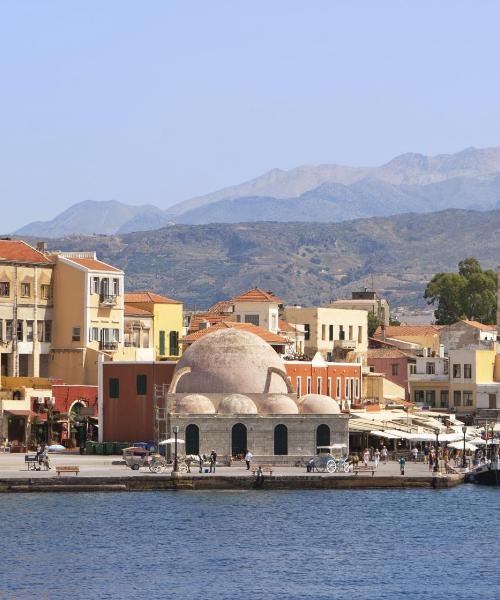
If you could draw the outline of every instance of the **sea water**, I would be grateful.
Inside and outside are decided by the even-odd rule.
[[[371,599],[499,599],[500,572],[498,564],[500,521],[500,490],[469,485],[448,490],[324,491],[180,492],[0,494],[0,599],[146,599],[159,598],[192,599]]]

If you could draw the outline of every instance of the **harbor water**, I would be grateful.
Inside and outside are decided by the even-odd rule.
[[[4,494],[0,499],[0,599],[149,599],[153,598],[243,600],[271,598],[328,600],[337,598],[376,599],[498,599],[499,568],[500,490],[468,485],[448,490],[387,490],[262,492],[180,492]]]

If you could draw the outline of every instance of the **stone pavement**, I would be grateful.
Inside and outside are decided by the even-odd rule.
[[[147,475],[154,476],[147,468],[142,468],[138,471],[133,471],[125,466],[120,456],[88,456],[71,453],[49,454],[52,467],[60,465],[77,465],[81,468],[78,477],[135,477]],[[0,453],[0,479],[19,478],[33,479],[58,477],[55,470],[45,471],[28,471],[27,466],[24,462],[24,454],[18,454]],[[342,478],[352,474],[337,473],[333,474],[323,473],[307,473],[304,467],[275,466],[273,470],[273,475],[287,476],[328,477]],[[251,471],[247,471],[244,465],[234,464],[230,467],[217,467],[216,475],[226,477],[252,475]],[[406,477],[428,477],[433,474],[429,471],[427,464],[406,462]],[[379,468],[373,477],[400,477],[398,462],[390,461],[386,464],[380,464]],[[190,475],[200,477],[210,477],[210,474],[199,474],[198,467],[193,466]],[[371,476],[371,473],[364,473],[359,476]],[[171,472],[171,466],[166,470],[167,474]],[[68,477],[75,477],[75,474],[67,474]]]

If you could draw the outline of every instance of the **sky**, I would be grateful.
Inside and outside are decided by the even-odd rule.
[[[433,154],[500,145],[500,78],[497,71],[500,52],[500,3],[495,0],[420,0],[412,2],[383,0],[303,0],[201,1],[1,0],[0,11],[0,231],[11,231],[33,220],[48,220],[74,203],[86,200],[117,200],[131,204],[153,204],[163,208],[180,201],[253,178],[275,167],[286,169],[303,164],[336,163],[355,165],[378,165],[405,151]]]

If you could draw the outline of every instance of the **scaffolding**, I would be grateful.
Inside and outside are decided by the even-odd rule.
[[[160,452],[160,442],[168,438],[168,433],[169,425],[168,420],[167,397],[169,387],[168,384],[154,384],[154,404],[153,417],[154,421],[153,426],[155,451]]]

